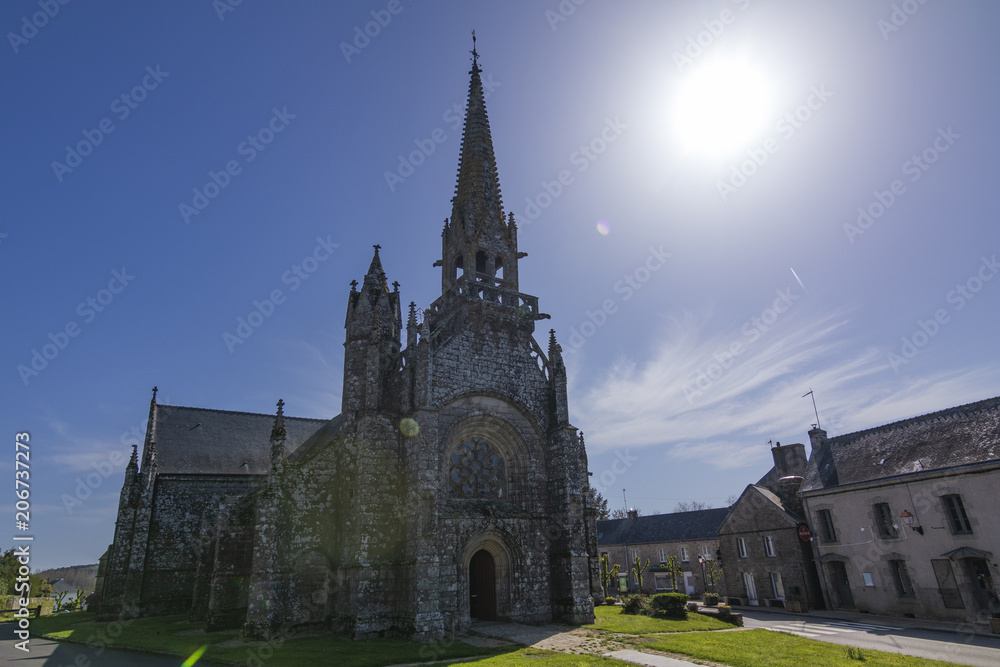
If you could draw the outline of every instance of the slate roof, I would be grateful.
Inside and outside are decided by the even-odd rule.
[[[866,482],[909,474],[1000,460],[1000,397],[997,397],[865,430],[828,439],[826,448],[813,452],[806,469],[802,492]]]
[[[645,516],[641,516],[630,523],[629,519],[598,520],[597,525],[598,545],[603,546],[627,543],[632,544],[716,539],[718,531],[730,508],[721,508]]]
[[[274,415],[161,405],[156,405],[154,430],[151,438],[155,441],[157,474],[266,474],[270,459],[270,435],[275,419]],[[314,434],[328,424],[329,420],[286,417],[284,421],[287,435],[285,453],[292,453]],[[339,416],[336,420],[339,429]]]

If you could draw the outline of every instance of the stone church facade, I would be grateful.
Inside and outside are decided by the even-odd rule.
[[[329,420],[287,418],[280,400],[276,414],[266,415],[160,405],[154,389],[143,451],[133,450],[122,490],[113,543],[100,561],[97,608],[102,617],[186,613],[212,627],[241,627],[248,636],[264,637],[300,628],[346,632],[358,637],[387,635],[432,639],[466,628],[474,619],[506,619],[519,622],[593,622],[593,595],[600,595],[594,510],[588,494],[587,459],[582,436],[569,422],[565,365],[553,331],[545,351],[533,339],[536,320],[544,319],[536,297],[519,292],[517,228],[512,214],[505,218],[478,63],[474,58],[452,215],[442,231],[442,293],[419,317],[413,302],[404,321],[397,283],[390,289],[377,249],[361,285],[353,284],[347,298],[345,358],[341,414]]]

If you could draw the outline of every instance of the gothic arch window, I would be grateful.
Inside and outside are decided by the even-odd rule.
[[[476,253],[476,273],[487,273],[487,256],[485,252],[481,250]]]
[[[486,441],[477,438],[463,441],[451,454],[450,459],[451,468],[449,476],[451,497],[459,498],[505,498],[506,466],[505,461],[498,451]]]

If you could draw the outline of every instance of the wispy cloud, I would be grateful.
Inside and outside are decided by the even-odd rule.
[[[832,435],[862,429],[1000,394],[1000,364],[936,374],[907,383],[888,371],[885,350],[862,346],[851,332],[850,313],[843,311],[810,318],[804,313],[791,315],[730,358],[725,355],[734,342],[747,343],[748,339],[737,332],[730,336],[704,336],[705,323],[690,315],[674,321],[660,337],[661,344],[642,365],[629,358],[621,358],[586,393],[580,402],[580,424],[588,433],[588,447],[598,453],[626,445],[633,448],[660,447],[671,460],[701,461],[722,469],[749,466],[768,458],[764,442],[789,435],[804,442],[809,425],[815,421],[810,401],[802,396],[810,387],[818,391],[821,425]]]

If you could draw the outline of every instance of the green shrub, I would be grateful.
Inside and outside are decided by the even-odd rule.
[[[685,606],[688,600],[688,596],[682,593],[673,592],[654,595],[651,600],[652,608],[657,616],[664,616],[674,618],[686,618],[687,612]]]
[[[647,614],[651,611],[648,597],[641,595],[622,596],[623,606],[622,613],[635,615],[640,614]]]

